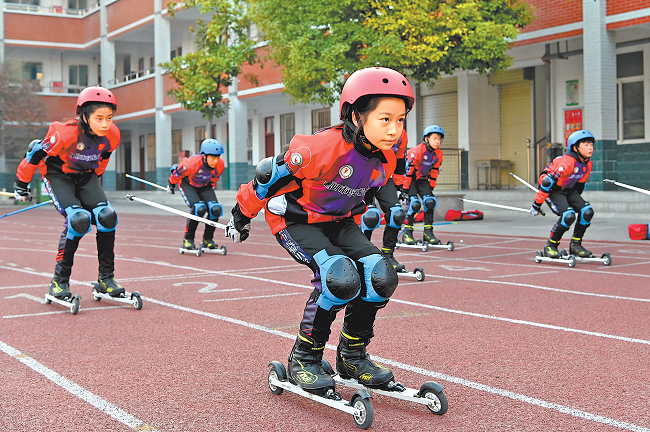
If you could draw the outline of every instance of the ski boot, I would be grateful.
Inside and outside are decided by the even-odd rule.
[[[342,379],[355,379],[361,384],[369,388],[387,390],[391,390],[397,385],[394,381],[394,376],[391,370],[377,364],[372,361],[366,351],[366,347],[370,341],[370,337],[362,338],[353,336],[348,333],[344,326],[341,332],[337,350],[336,369]]]
[[[574,237],[572,237],[570,244],[570,254],[574,255],[580,258],[588,258],[592,256],[592,252],[584,248],[581,244],[582,239]]]
[[[406,225],[405,228],[402,238],[402,243],[406,245],[414,245],[416,244],[415,240],[413,236],[413,226]]]
[[[69,288],[69,282],[63,280],[56,275],[52,280],[48,288],[48,291],[45,295],[45,303],[48,304],[54,302],[66,307],[69,307],[72,315],[76,315],[79,310],[81,297],[77,295],[72,295]]]
[[[216,242],[212,239],[203,239],[201,244],[201,248],[203,252],[214,253],[223,254],[221,255],[226,255],[227,251],[225,246],[223,244],[220,249]]]
[[[405,271],[405,266],[397,261],[394,257],[393,253],[393,249],[391,248],[382,247],[381,252],[382,256],[387,259],[394,268],[398,273]]]
[[[546,257],[555,259],[559,258],[563,255],[558,249],[559,244],[560,242],[559,241],[555,241],[551,239],[548,239],[545,246],[543,251],[543,255]]]
[[[335,382],[331,375],[324,371],[322,360],[325,343],[318,343],[313,339],[300,332],[288,360],[288,375],[289,381],[308,392],[320,396],[334,398],[335,390]]]
[[[105,299],[123,303],[131,304],[137,310],[142,309],[143,305],[142,297],[139,292],[135,291],[131,293],[126,291],[112,276],[102,278],[100,275],[97,282],[92,282],[92,294],[95,301],[100,301],[101,299]]]
[[[96,286],[96,290],[100,293],[107,294],[111,297],[120,297],[124,294],[126,290],[117,282],[113,276],[103,278],[99,277]]]
[[[436,238],[432,231],[432,225],[425,225],[424,229],[423,238],[423,242],[432,245],[440,245],[443,243],[438,239]]]
[[[180,250],[180,254],[184,254],[186,252],[193,253],[197,255],[197,256],[201,256],[202,252],[202,248],[196,248],[196,247],[193,240],[188,239],[184,238]]]

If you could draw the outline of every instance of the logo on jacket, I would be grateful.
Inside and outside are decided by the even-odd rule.
[[[350,177],[353,173],[353,169],[352,166],[348,165],[343,165],[339,170],[339,174],[341,178],[346,179]]]
[[[428,159],[428,155],[424,154],[426,155],[423,155],[423,159],[426,160]]]
[[[78,142],[76,146],[76,150],[81,151],[83,151],[85,148],[85,146],[83,142]]]
[[[299,153],[292,153],[290,159],[290,161],[291,165],[296,166],[301,166],[303,162],[303,159],[301,154]]]
[[[574,173],[578,173],[579,169],[580,168],[576,167],[574,169]]]

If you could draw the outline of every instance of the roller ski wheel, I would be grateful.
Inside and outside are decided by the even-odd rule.
[[[610,266],[612,262],[611,255],[608,253],[604,253],[599,257],[592,255],[588,257],[580,257],[576,256],[576,261],[580,263],[585,263],[594,262],[601,263],[606,266]]]
[[[286,390],[328,406],[345,412],[351,414],[357,426],[362,429],[366,429],[370,428],[374,419],[374,408],[372,404],[372,398],[369,392],[363,388],[355,391],[349,402],[342,398],[340,394],[331,389],[323,396],[308,392],[297,385],[290,382],[284,365],[278,361],[273,361],[269,363],[270,369],[268,375],[268,385],[271,392],[276,395],[280,395]]]
[[[80,301],[81,297],[79,295],[75,295],[70,297],[66,297],[61,299],[54,296],[48,293],[45,296],[45,303],[50,304],[53,302],[69,308],[72,315],[76,315],[80,308]]]
[[[574,268],[577,262],[577,258],[573,255],[563,254],[555,258],[548,257],[541,251],[537,251],[537,254],[534,259],[536,263],[547,262],[563,264],[567,264],[570,268]]]
[[[420,239],[416,240],[414,244],[408,244],[400,242],[398,242],[395,246],[395,250],[399,249],[400,247],[404,248],[419,249],[423,251],[423,252],[427,252],[429,249],[429,244],[425,243],[423,243]]]
[[[211,248],[213,249],[207,248],[201,248],[202,253],[207,253],[216,254],[227,255],[227,249],[225,245],[220,246],[222,247],[216,248]]]
[[[180,254],[191,253],[195,254],[198,258],[199,257],[202,255],[202,250],[201,248],[193,249],[195,250],[190,249],[186,249],[181,247],[179,250],[180,252]]]
[[[136,291],[131,293],[127,291],[124,292],[119,295],[120,296],[114,297],[100,291],[97,282],[93,282],[92,287],[92,293],[94,301],[99,301],[102,299],[106,299],[118,302],[123,303],[131,304],[136,310],[141,310],[143,306],[143,301],[140,293]]]
[[[419,267],[416,267],[413,272],[411,272],[405,269],[397,272],[398,276],[412,277],[416,278],[417,281],[424,281],[425,277],[425,274],[423,269]]]
[[[399,383],[390,382],[387,390],[366,387],[359,383],[355,380],[342,378],[339,374],[335,372],[329,363],[323,359],[323,367],[325,371],[333,376],[337,385],[357,389],[365,389],[373,393],[379,394],[424,405],[435,415],[442,415],[446,413],[448,409],[448,401],[446,396],[443,391],[444,387],[440,384],[432,381],[428,381],[422,384],[419,390],[408,388]]]
[[[440,249],[445,249],[449,251],[453,251],[455,247],[453,241],[449,241],[445,244],[439,243],[435,244],[429,243],[428,246],[429,248]]]
[[[194,242],[187,239],[183,239],[183,242],[179,250],[180,254],[191,253],[195,254],[198,257],[200,257],[203,251],[201,246],[197,247],[195,246]]]

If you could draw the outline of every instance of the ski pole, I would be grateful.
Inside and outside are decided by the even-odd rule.
[[[467,202],[484,205],[499,208],[523,212],[530,213],[530,211],[526,209],[497,204],[490,203],[472,200],[462,198],[458,198],[461,200],[465,202]],[[545,217],[545,213],[540,211],[540,213]]]
[[[612,180],[608,179],[604,179],[603,182],[611,183],[612,184],[638,192],[645,194],[650,195],[650,191],[632,186]]]
[[[4,196],[13,197],[14,197],[14,193],[8,192],[0,191],[0,195]]]
[[[538,189],[515,174],[511,172],[509,174],[522,183],[528,187],[532,190],[537,193],[538,191]]]
[[[516,175],[514,173],[510,172],[509,174],[519,181],[521,182],[532,190],[536,193],[540,192],[536,188],[532,185]],[[550,198],[551,197],[546,197],[545,201],[549,207],[553,212],[554,213],[559,216],[560,214],[557,208]]]
[[[162,186],[155,183],[150,182],[146,180],[133,176],[129,174],[126,174],[126,177],[154,187],[162,190],[167,191],[167,188]]]
[[[433,223],[430,225],[443,225],[458,224],[458,222],[450,221],[446,222]],[[402,227],[397,236],[401,236],[406,228],[404,227]],[[415,223],[414,224],[415,226]]]
[[[200,217],[187,212],[184,212],[180,210],[160,204],[144,199],[139,198],[129,194],[124,197],[132,201],[137,201],[147,205],[161,209],[202,223],[221,229],[226,229],[226,225],[221,224],[210,220],[205,218]]]
[[[13,212],[0,216],[0,218],[2,218],[33,209],[39,207],[49,204],[53,202],[54,201],[50,200],[45,202],[30,206]]]

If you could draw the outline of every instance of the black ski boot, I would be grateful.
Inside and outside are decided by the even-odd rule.
[[[181,248],[188,251],[195,251],[196,249],[196,247],[193,240],[191,240],[184,238],[183,241]]]
[[[112,297],[120,297],[126,290],[117,282],[113,276],[103,278],[99,277],[97,284],[97,290],[102,293],[108,294]]]
[[[52,296],[62,300],[68,298],[72,296],[71,292],[69,288],[69,281],[63,281],[60,277],[55,276],[52,280],[49,286],[48,290],[48,294]]]
[[[350,335],[344,327],[341,332],[339,343],[337,350],[336,368],[341,377],[345,379],[355,379],[361,384],[367,387],[388,390],[395,388],[394,376],[391,370],[377,364],[372,361],[366,351],[366,347],[370,341],[370,337],[364,338],[357,337]]]
[[[570,245],[570,254],[583,258],[587,258],[592,256],[592,252],[584,248],[581,244],[582,239],[574,237],[572,237]]]
[[[203,239],[201,245],[202,249],[209,249],[213,250],[218,248],[218,246],[216,242],[212,239]]]
[[[335,382],[331,375],[325,372],[323,368],[322,360],[325,343],[318,343],[311,338],[300,332],[288,360],[288,372],[289,380],[306,391],[321,396],[326,396],[334,394],[335,388]]]
[[[440,240],[436,238],[432,231],[432,225],[425,225],[424,229],[423,238],[423,242],[426,243],[433,245],[438,245],[443,243]]]
[[[406,225],[405,228],[402,238],[402,243],[409,245],[413,245],[415,244],[415,240],[413,236],[413,226]]]
[[[405,266],[397,261],[394,257],[392,248],[388,248],[382,247],[381,252],[382,256],[387,259],[388,259],[390,263],[398,273],[403,271],[405,270]]]
[[[551,258],[559,258],[562,254],[559,252],[558,247],[560,242],[558,240],[557,242],[551,239],[548,239],[543,251],[544,255],[545,256]]]

